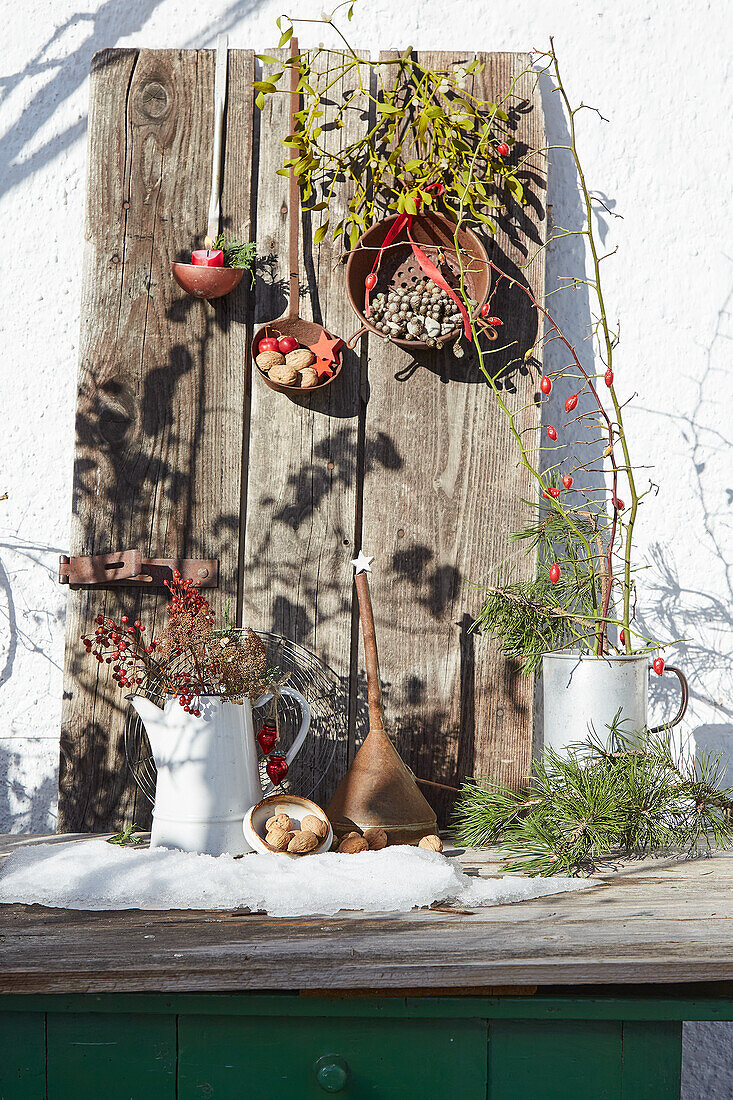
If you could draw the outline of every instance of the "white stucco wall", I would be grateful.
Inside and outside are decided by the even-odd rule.
[[[642,614],[660,634],[681,639],[673,654],[691,679],[692,699],[686,731],[697,742],[733,754],[733,550],[731,544],[733,378],[731,371],[733,256],[725,232],[731,222],[730,31],[726,4],[694,0],[525,0],[503,5],[487,0],[425,0],[419,4],[361,0],[350,28],[353,42],[371,50],[393,46],[512,50],[542,47],[553,33],[571,96],[597,106],[610,122],[585,111],[577,120],[588,181],[624,219],[607,219],[607,245],[620,253],[605,266],[608,310],[623,319],[617,374],[622,394],[640,393],[627,416],[635,461],[649,465],[660,494],[646,498],[638,543],[649,568],[640,578]],[[90,0],[7,0],[2,9],[7,31],[0,44],[0,215],[5,252],[0,267],[3,421],[0,437],[0,488],[10,495],[0,506],[0,796],[0,829],[38,830],[54,824],[65,592],[55,582],[56,558],[68,540],[80,286],[88,71],[93,52],[105,46],[208,47],[226,29],[233,47],[265,48],[275,42],[274,20],[287,5],[280,0]],[[686,1097],[731,1095],[731,1059],[718,1041],[716,1056],[696,1061],[696,1050],[711,1032],[699,1028],[686,1033]],[[557,222],[566,225],[578,209],[571,176],[562,153],[554,156],[549,195]],[[555,246],[548,259],[548,284],[576,267],[569,243]],[[588,306],[579,294],[561,310],[564,322],[580,336]],[[549,140],[561,144],[566,130],[556,97],[546,97]],[[305,46],[322,38],[321,28],[302,26],[298,35]],[[318,16],[321,0],[298,0],[300,14]]]

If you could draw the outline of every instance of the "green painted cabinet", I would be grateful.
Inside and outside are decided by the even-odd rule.
[[[701,1015],[700,1002],[597,996],[323,998],[244,993],[240,994],[0,996],[0,1100],[313,1100],[333,1094],[349,1100],[679,1100],[682,1018],[731,1019],[731,1002],[710,1002]]]

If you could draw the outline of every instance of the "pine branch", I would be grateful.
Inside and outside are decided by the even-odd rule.
[[[593,736],[562,756],[548,749],[537,763],[526,790],[518,793],[500,785],[470,779],[463,786],[454,811],[457,840],[474,848],[498,843],[506,870],[533,875],[588,874],[610,858],[641,858],[650,854],[675,851],[689,855],[733,845],[733,788],[722,789],[723,764],[719,755],[700,751],[693,757],[676,749],[669,729],[658,735],[622,734],[615,721],[606,743]]]

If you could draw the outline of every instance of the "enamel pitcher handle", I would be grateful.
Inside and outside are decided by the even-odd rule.
[[[653,734],[659,733],[678,724],[684,716],[687,709],[689,698],[689,687],[687,679],[683,672],[678,668],[674,666],[665,666],[663,673],[667,672],[674,673],[679,679],[681,690],[681,700],[679,709],[672,721],[662,724],[649,730],[648,733]]]
[[[291,697],[297,704],[301,712],[301,722],[296,736],[285,757],[286,762],[289,767],[302,746],[309,731],[311,722],[311,715],[310,708],[305,698],[297,691],[286,686],[279,687],[279,695]],[[266,693],[256,700],[254,706],[260,706],[272,699],[272,693]],[[271,782],[264,793],[264,797],[269,796],[275,789],[275,785]]]

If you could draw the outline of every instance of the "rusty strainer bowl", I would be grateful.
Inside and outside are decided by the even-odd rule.
[[[309,389],[294,385],[288,386],[276,382],[256,364],[257,351],[260,340],[266,337],[275,337],[292,336],[304,347],[317,343],[324,329],[317,323],[304,320],[298,316],[292,317],[284,316],[257,329],[252,342],[251,349],[253,362],[258,373],[268,387],[279,392],[297,394],[306,396],[321,391],[333,382],[340,373],[342,365],[342,353],[340,349],[337,353],[337,358],[333,365],[333,374]]]
[[[385,340],[385,334],[379,331],[365,315],[365,279],[371,271],[379,249],[399,214],[374,225],[364,233],[348,256],[346,267],[346,286],[351,305],[363,323],[362,328],[346,342],[351,348],[368,329]],[[457,290],[460,285],[460,268],[455,248],[455,226],[443,215],[429,211],[413,218],[411,232],[415,241],[440,270],[448,285]],[[377,274],[377,284],[369,297],[395,286],[409,287],[425,277],[404,231],[384,250]],[[464,271],[464,281],[469,297],[478,302],[473,311],[474,317],[489,297],[491,281],[487,252],[479,238],[469,229],[460,229],[458,239]],[[387,337],[394,343],[408,349],[428,348],[435,346],[421,340]],[[439,345],[455,340],[463,330],[462,325],[434,340]]]

